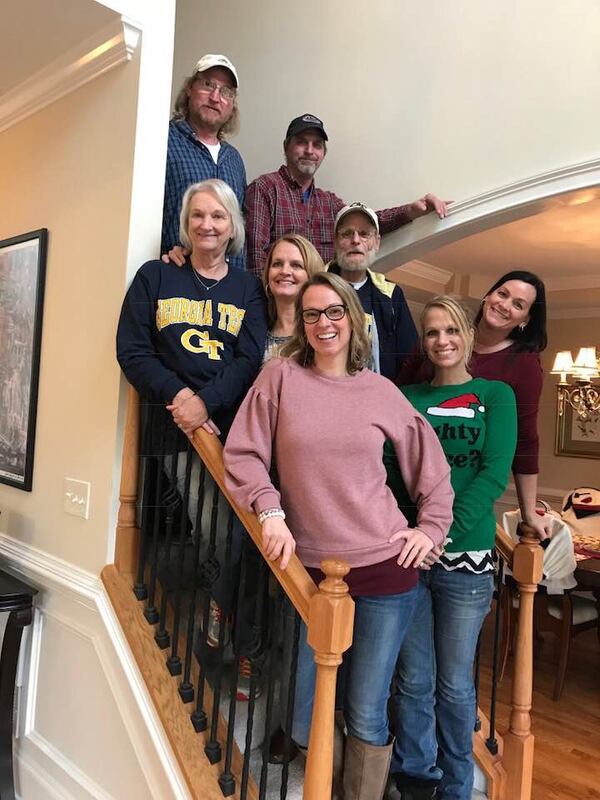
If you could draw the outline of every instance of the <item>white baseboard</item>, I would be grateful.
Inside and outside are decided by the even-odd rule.
[[[27,707],[16,711],[19,725],[17,746],[15,752],[17,781],[28,787],[23,800],[94,798],[100,800],[120,800],[114,789],[115,764],[111,764],[112,793],[102,782],[107,772],[106,753],[103,758],[102,742],[98,742],[97,755],[90,747],[81,757],[84,767],[72,753],[73,726],[82,725],[82,742],[89,741],[89,731],[98,727],[114,725],[115,737],[121,736],[127,747],[131,747],[129,761],[123,753],[124,786],[130,781],[141,779],[147,785],[140,788],[140,796],[160,800],[189,800],[190,794],[138,669],[101,581],[97,576],[0,532],[0,555],[4,560],[4,568],[37,587],[39,591],[35,601],[36,613],[27,653],[29,671],[24,680],[26,687],[19,693]],[[85,712],[68,718],[68,711],[60,707],[48,709],[52,699],[45,696],[39,670],[48,686],[48,673],[55,682],[60,680],[62,659],[81,659],[89,668],[81,677],[90,693],[110,695],[110,708],[97,709],[98,719],[91,719]],[[56,716],[66,715],[65,724],[70,725],[71,745],[54,730],[54,737],[39,729],[38,718],[50,720],[55,710]],[[48,625],[54,636],[58,631],[72,651],[59,656],[52,640],[44,642],[44,627]],[[72,689],[81,692],[81,686]]]

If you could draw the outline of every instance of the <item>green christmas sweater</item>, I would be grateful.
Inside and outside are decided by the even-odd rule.
[[[452,541],[448,543],[442,565],[450,569],[463,568],[476,572],[492,569],[491,551],[494,546],[496,525],[493,505],[506,489],[516,445],[517,431],[516,403],[513,390],[503,382],[474,378],[464,384],[438,387],[425,383],[403,387],[402,391],[412,404],[431,424],[439,438],[451,469],[451,481],[455,494],[453,509],[454,520],[448,535]],[[384,459],[388,473],[388,483],[403,509],[410,502],[407,498],[393,450],[386,442]]]

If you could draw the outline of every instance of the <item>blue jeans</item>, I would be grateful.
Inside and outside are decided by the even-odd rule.
[[[396,692],[392,701],[392,724],[396,737],[392,761],[392,772],[401,774],[403,778],[439,781],[437,797],[441,800],[471,800],[474,772],[472,753],[472,738],[476,717],[476,704],[473,671],[474,656],[481,627],[490,607],[493,590],[493,573],[477,574],[448,571],[438,565],[421,575],[418,590],[417,609],[401,650],[396,677]]]
[[[372,745],[383,746],[389,742],[389,731],[387,707],[392,679],[399,651],[413,614],[417,595],[417,587],[397,595],[355,597],[355,615],[352,647],[344,656],[345,679],[343,704],[345,721],[349,734]],[[299,745],[308,746],[314,696],[316,669],[312,650],[306,641],[307,629],[303,623],[300,634],[292,736]]]

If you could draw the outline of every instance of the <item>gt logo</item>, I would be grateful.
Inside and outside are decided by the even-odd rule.
[[[224,347],[223,343],[217,340],[210,340],[208,331],[199,331],[196,329],[192,328],[185,331],[181,337],[181,342],[184,348],[191,352],[207,354],[210,360],[220,360],[220,356],[217,350],[222,350]],[[192,344],[192,337],[199,340],[198,344]]]

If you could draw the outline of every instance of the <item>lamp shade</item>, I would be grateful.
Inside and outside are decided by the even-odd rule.
[[[557,374],[566,375],[568,373],[572,372],[573,364],[572,355],[570,351],[561,351],[556,354],[553,367],[552,366],[551,374]]]
[[[572,369],[573,374],[584,380],[588,380],[599,377],[598,366],[595,347],[581,347]]]

